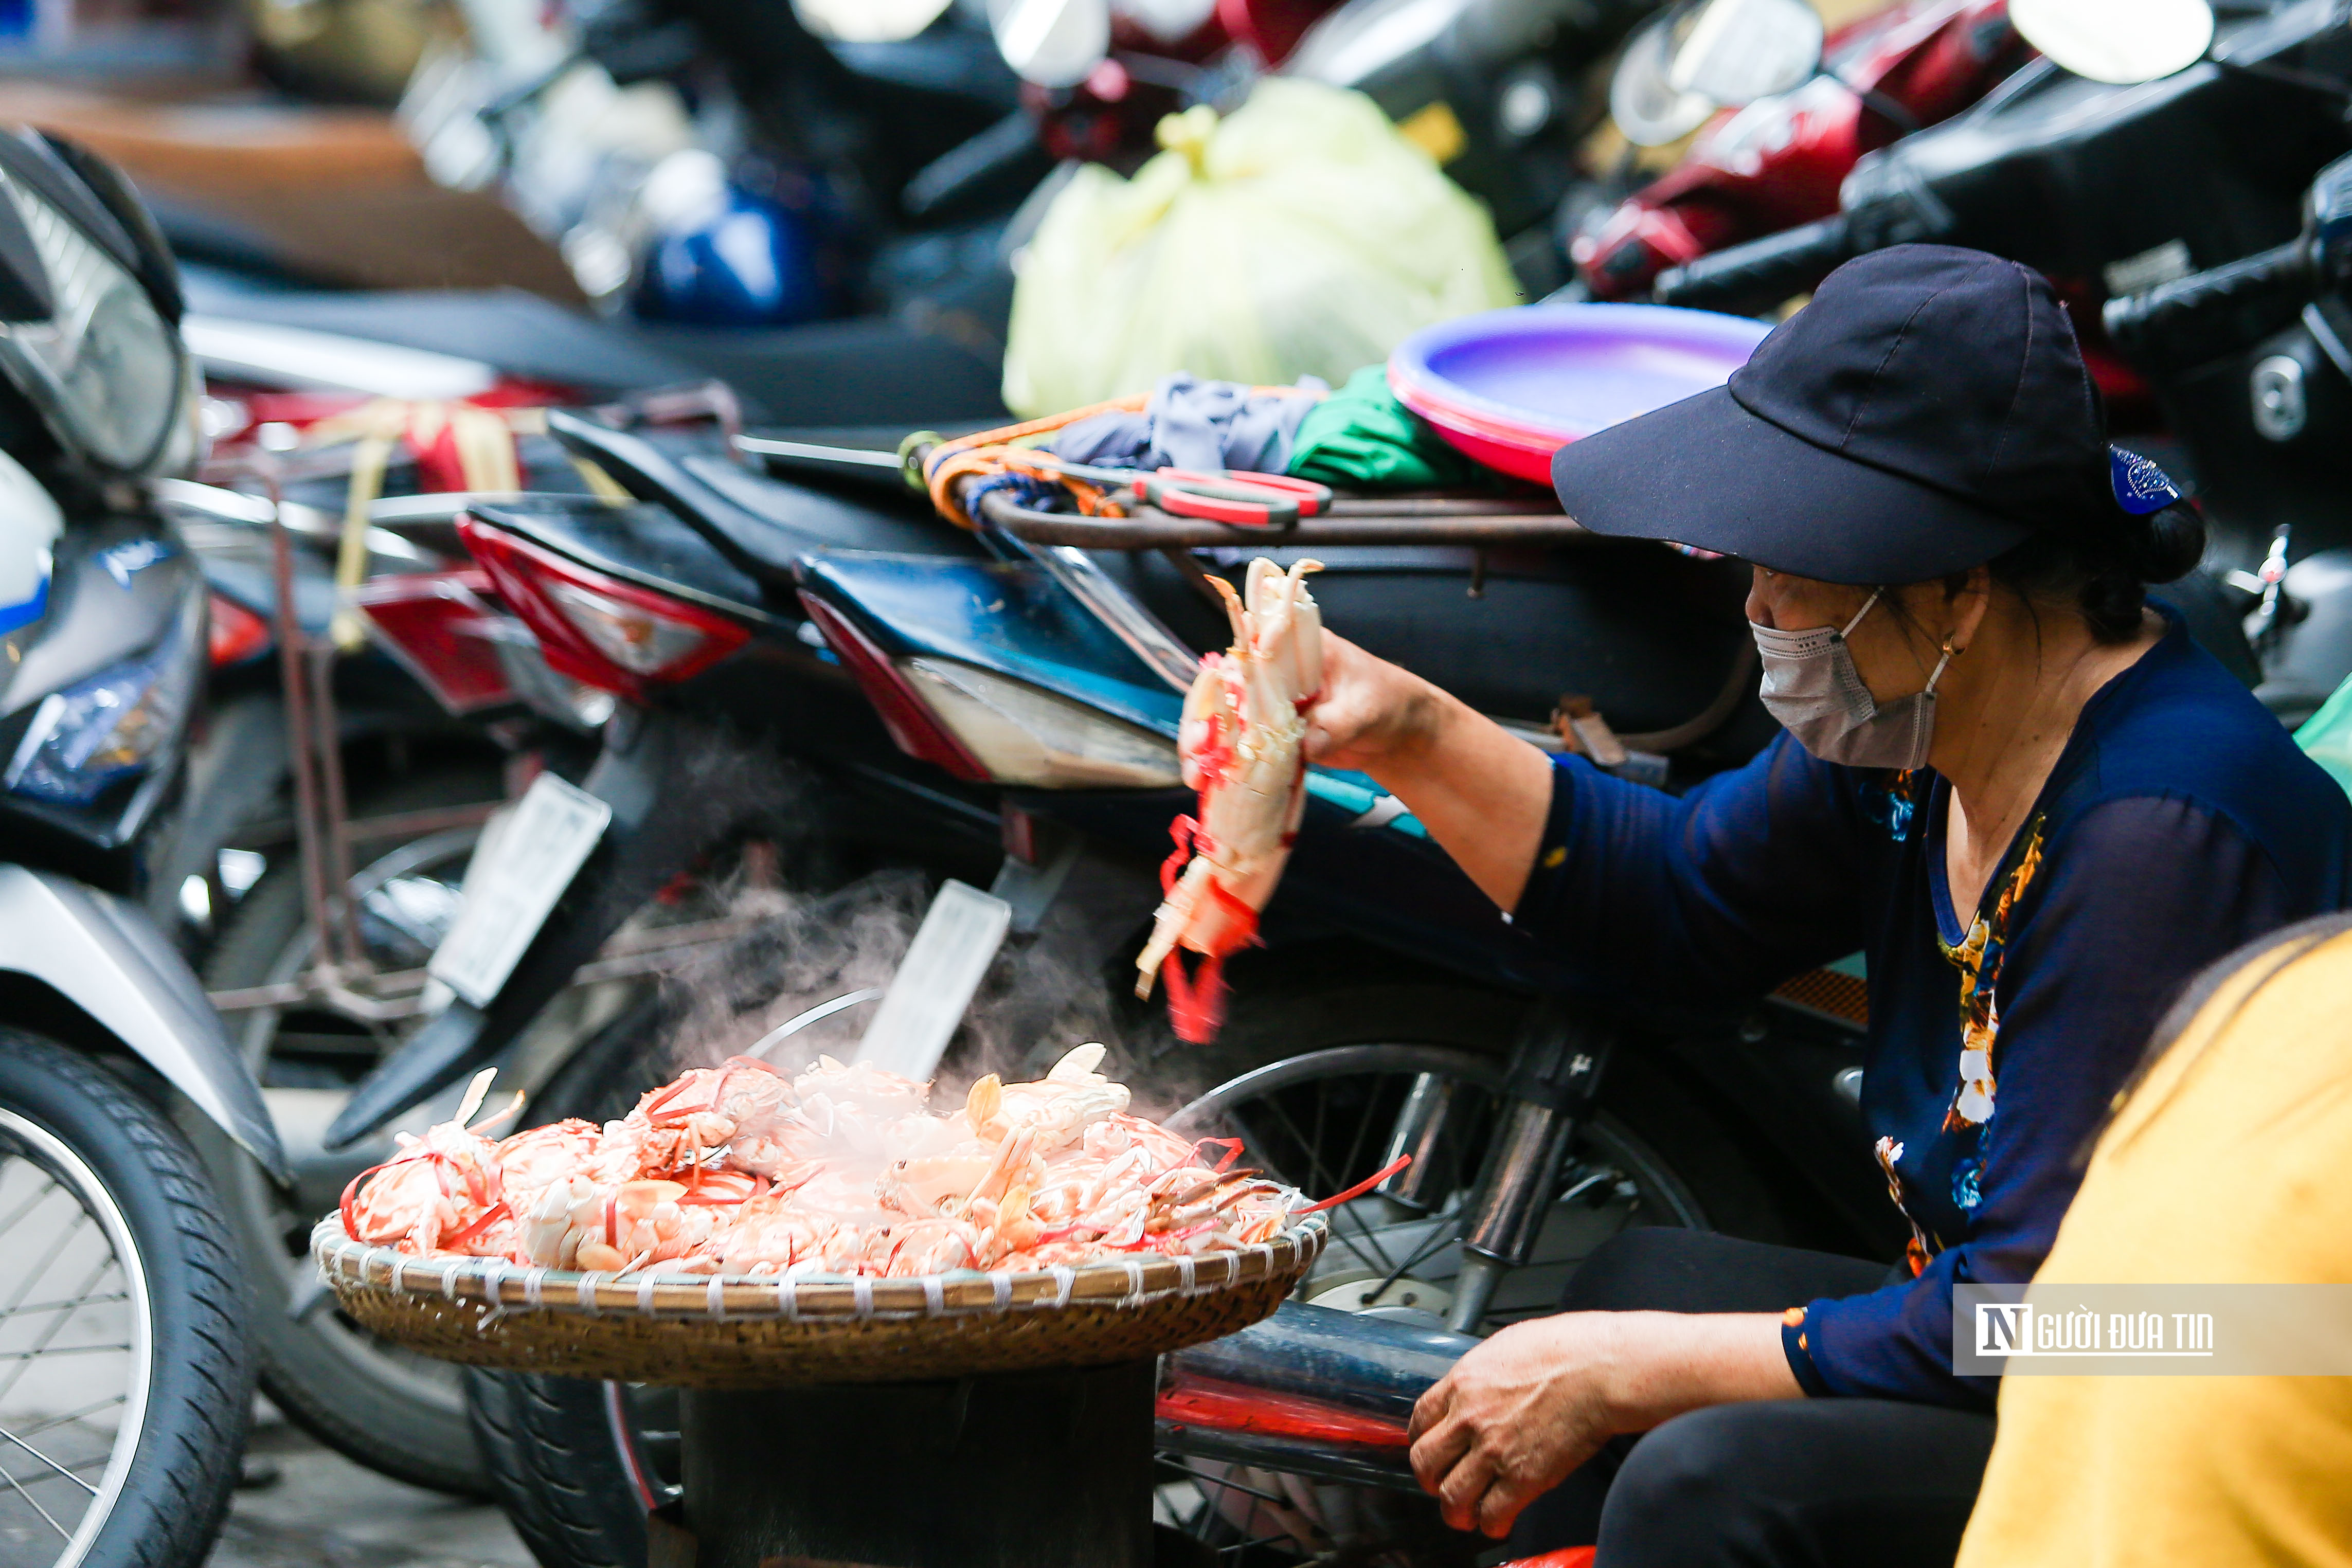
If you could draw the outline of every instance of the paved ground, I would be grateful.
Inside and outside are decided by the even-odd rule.
[[[276,1469],[277,1480],[239,1490],[210,1568],[535,1568],[531,1558],[496,1508],[461,1501],[383,1478],[314,1443],[263,1403],[249,1448],[249,1467]]]

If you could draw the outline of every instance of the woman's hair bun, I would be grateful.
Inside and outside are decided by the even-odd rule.
[[[2187,502],[2179,502],[2147,516],[2132,516],[2108,500],[2071,528],[2045,528],[1989,564],[1993,578],[2032,601],[2072,603],[2084,616],[2095,637],[2105,643],[2125,642],[2142,627],[2146,585],[2173,581],[2194,570],[2203,555],[2206,534],[2202,517]]]
[[[2201,560],[2206,547],[2206,530],[2202,518],[2187,501],[2180,501],[2135,520],[2131,530],[2134,573],[2142,583],[2168,583],[2185,576]]]

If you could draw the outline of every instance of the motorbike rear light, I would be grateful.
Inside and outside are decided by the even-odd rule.
[[[1170,738],[1106,716],[1084,705],[996,673],[945,659],[915,656],[898,666],[929,706],[998,782],[1045,788],[1173,788],[1181,782],[1176,747]]]
[[[958,779],[971,782],[989,782],[990,771],[940,720],[891,659],[856,627],[823,601],[803,591],[799,600],[827,645],[856,679],[896,745],[908,756],[938,765]]]
[[[208,642],[209,664],[215,668],[224,668],[242,663],[267,649],[273,638],[268,621],[236,601],[216,593],[211,595]]]
[[[551,580],[547,591],[572,623],[610,660],[633,673],[649,676],[684,659],[704,646],[708,639],[705,632],[658,613],[566,581]]]
[[[633,699],[642,698],[650,685],[685,681],[741,648],[751,639],[748,628],[714,612],[604,574],[469,517],[459,521],[458,534],[507,605],[536,633],[548,666],[580,682]]]
[[[488,576],[477,569],[465,571],[391,575],[372,580],[354,591],[352,603],[379,643],[453,715],[467,714],[516,700],[493,635],[501,614],[484,596],[490,591]]]

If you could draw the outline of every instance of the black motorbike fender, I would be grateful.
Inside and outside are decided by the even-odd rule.
[[[613,808],[605,834],[534,938],[498,996],[486,1009],[457,1000],[364,1079],[325,1135],[329,1150],[346,1146],[494,1057],[509,1045],[622,925],[676,876],[763,803],[757,790],[741,783],[761,773],[729,733],[707,722],[663,710],[624,709],[609,725],[604,747],[583,787]]]

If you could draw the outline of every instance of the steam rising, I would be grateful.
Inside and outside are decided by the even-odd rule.
[[[680,967],[665,982],[665,1014],[675,1022],[663,1033],[661,1052],[646,1062],[646,1085],[686,1068],[714,1065],[810,1009],[858,988],[887,988],[913,940],[934,891],[929,879],[915,870],[878,872],[830,894],[812,894],[740,882],[726,897],[728,914],[752,923],[751,932]],[[1117,1010],[1106,977],[1080,971],[1041,944],[1013,938],[1001,951],[970,1008],[943,1068],[940,1096],[952,1103],[974,1079],[993,1071],[1011,1082],[1035,1076],[1076,1044],[1097,1040],[1112,1046],[1115,1061],[1124,1061]],[[876,1005],[868,1002],[819,1020],[771,1048],[767,1058],[779,1068],[795,1071],[822,1054],[852,1060]]]

